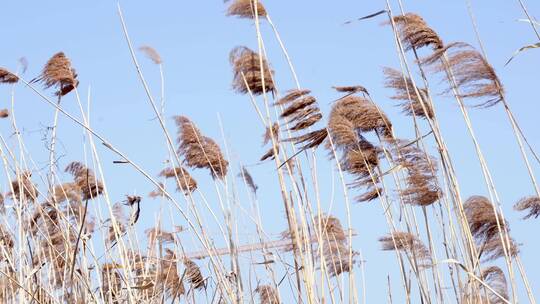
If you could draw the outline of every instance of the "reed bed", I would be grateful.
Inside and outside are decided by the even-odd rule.
[[[359,19],[366,23],[376,18],[391,35],[400,67],[384,67],[379,73],[387,93],[387,102],[361,84],[327,85],[334,90],[335,100],[321,100],[317,95],[322,88],[302,88],[291,58],[264,4],[256,0],[229,0],[222,8],[232,21],[246,23],[246,31],[254,30],[255,46],[237,46],[228,53],[231,72],[230,88],[259,121],[256,127],[263,135],[262,147],[256,142],[252,143],[261,153],[244,158],[237,157],[225,134],[226,126],[217,117],[222,134],[220,139],[196,117],[165,111],[164,68],[168,63],[155,47],[146,44],[135,49],[128,33],[129,24],[118,4],[119,20],[134,67],[150,109],[167,153],[152,157],[161,170],[149,172],[146,165],[136,162],[90,123],[90,107],[80,97],[80,81],[85,77],[76,73],[77,62],[61,51],[50,56],[36,77],[26,80],[27,60],[21,59],[16,70],[0,67],[0,85],[11,88],[12,108],[0,109],[0,123],[10,124],[10,134],[0,133],[0,155],[4,169],[0,205],[0,302],[10,303],[368,303],[365,249],[357,245],[364,233],[353,229],[352,209],[377,208],[386,229],[369,247],[381,249],[378,258],[396,266],[386,282],[388,303],[535,303],[537,282],[530,282],[526,272],[535,271],[535,265],[523,265],[521,258],[524,236],[513,234],[496,181],[473,124],[471,112],[500,108],[506,112],[521,153],[504,157],[522,158],[528,172],[518,172],[530,180],[530,191],[514,204],[515,215],[532,222],[540,216],[540,201],[535,172],[535,152],[509,107],[503,83],[482,48],[475,48],[472,42],[447,42],[417,13],[406,12],[400,0],[394,9],[388,1],[384,10]],[[15,90],[27,90],[55,112],[49,138],[45,139],[46,166],[37,166],[31,153],[14,114]],[[446,113],[438,112],[440,95],[452,100],[464,123],[468,138],[462,142],[475,152],[476,168],[456,168],[438,119]],[[61,136],[71,136],[58,121],[69,121],[84,133],[83,155],[60,155]],[[144,181],[145,189],[126,189],[121,197],[104,172],[121,167]],[[153,96],[137,57],[143,56],[160,69],[160,96]],[[477,195],[464,196],[459,173],[479,170],[482,177]],[[382,102],[398,107],[403,117],[393,124],[393,113],[383,111]],[[274,183],[259,182],[254,168],[266,168]],[[290,71],[275,70],[271,60],[285,60]],[[327,176],[331,176],[332,199],[325,199]],[[265,204],[278,211],[281,217],[266,217]],[[272,201],[263,194],[273,190],[280,201]],[[523,3],[519,2],[535,32],[536,27]],[[278,76],[291,73],[293,86]],[[414,129],[415,137],[407,138],[405,127]],[[279,234],[271,232],[278,225],[286,228]],[[137,137],[142,154],[145,150],[144,140]],[[103,160],[105,154],[116,159],[111,163]],[[239,40],[237,45],[253,42]],[[269,27],[268,36],[261,27]]]

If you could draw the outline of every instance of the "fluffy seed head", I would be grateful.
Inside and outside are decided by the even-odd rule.
[[[395,95],[391,96],[392,99],[401,101],[400,105],[404,114],[412,116],[433,118],[434,112],[427,99],[427,90],[423,88],[419,88],[415,87],[411,79],[397,70],[390,68],[384,68],[383,72],[384,72],[386,78],[385,87],[395,89]]]
[[[183,261],[185,268],[185,277],[191,284],[194,289],[197,289],[206,288],[206,284],[199,267],[198,267],[196,263],[189,259],[185,258]]]
[[[280,304],[278,293],[276,289],[270,285],[260,285],[254,290],[259,294],[260,302],[262,304]]]
[[[267,12],[260,0],[234,0],[229,6],[227,12],[227,16],[236,16],[240,18],[247,18],[254,19],[256,12],[259,17],[266,17]],[[257,6],[254,4],[257,3]]]
[[[1,109],[0,112],[0,118],[5,118],[9,117],[9,110],[7,109]]]
[[[413,13],[407,13],[403,15],[393,17],[394,24],[395,23],[401,39],[403,42],[406,50],[417,49],[428,46],[435,50],[439,49],[443,47],[443,42],[434,30],[429,27],[422,17]]]
[[[514,209],[518,211],[527,211],[528,213],[523,218],[523,219],[527,219],[532,217],[537,218],[540,216],[540,198],[536,196],[528,196],[530,197],[525,197],[521,199],[514,205]]]
[[[66,167],[65,171],[73,175],[75,182],[81,191],[83,200],[93,199],[103,193],[104,187],[101,181],[97,180],[94,174],[93,170],[89,169],[83,164],[79,162],[72,162]]]
[[[476,107],[485,108],[493,106],[500,102],[504,97],[504,89],[494,69],[481,54],[470,45],[462,42],[455,42],[435,52],[429,57],[422,59],[423,63],[429,65],[435,73],[440,73],[446,76],[447,69],[451,70],[453,77],[453,81],[450,81],[450,87],[446,89],[444,93],[448,93],[452,91],[453,83],[457,86],[459,98],[476,99],[481,101],[473,105]],[[447,60],[442,56],[447,54]]]
[[[230,54],[230,60],[233,70],[233,89],[239,93],[245,94],[249,92],[255,95],[259,95],[265,92],[274,92],[273,72],[269,67],[266,59],[262,58],[255,52],[246,47],[242,46],[233,49]]]
[[[160,64],[163,62],[161,57],[157,51],[152,47],[147,45],[144,45],[138,48],[142,52],[151,60],[156,64]]]
[[[16,75],[7,70],[7,69],[0,67],[0,83],[8,84],[17,83],[19,79]]]
[[[420,239],[416,236],[411,233],[407,232],[396,231],[386,236],[379,239],[381,243],[383,250],[392,250],[403,251],[405,252],[418,263],[423,266],[427,266],[430,260],[430,253]]]
[[[60,96],[66,95],[74,89],[79,83],[75,69],[72,68],[70,60],[65,55],[62,51],[52,56],[48,61],[42,71],[41,75],[33,81],[37,81],[42,82],[45,88],[55,87],[59,90],[55,93]]]
[[[399,148],[395,151],[396,155],[397,163],[407,170],[407,175],[406,179],[407,187],[399,192],[404,198],[406,203],[419,206],[427,206],[432,204],[438,200],[442,195],[442,191],[438,185],[437,176],[437,164],[435,159],[422,150],[417,147],[413,144],[402,141],[398,141]]]
[[[194,192],[197,188],[197,183],[195,179],[191,176],[187,170],[181,167],[177,167],[175,168],[166,168],[160,172],[159,176],[167,178],[173,178],[177,180],[177,189],[178,189],[186,193]]]
[[[204,168],[209,169],[213,178],[223,178],[226,176],[228,168],[228,162],[224,157],[220,148],[215,141],[208,137],[202,135],[199,130],[191,120],[184,116],[175,116],[175,120],[178,128],[178,137],[177,139],[179,144],[178,151],[180,155],[184,156],[187,166],[194,168]]]

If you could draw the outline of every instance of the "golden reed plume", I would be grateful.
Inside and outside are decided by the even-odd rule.
[[[187,166],[194,168],[204,168],[209,169],[213,178],[218,178],[222,179],[226,176],[229,162],[224,157],[220,148],[215,141],[208,137],[202,135],[199,130],[191,120],[184,116],[175,116],[175,121],[178,128],[178,144],[179,142],[178,153],[183,156],[184,156]]]
[[[239,93],[245,94],[249,92],[255,95],[259,95],[265,92],[274,92],[273,72],[269,67],[266,59],[260,57],[260,55],[246,47],[242,46],[233,49],[230,53],[230,60],[233,70],[233,89]],[[261,61],[262,63],[262,70],[261,67]]]
[[[42,82],[45,88],[55,87],[58,89],[55,95],[63,96],[67,94],[77,87],[79,83],[77,79],[77,74],[74,68],[72,68],[70,60],[63,52],[60,52],[55,54],[49,59],[44,67],[40,76],[31,82]]]
[[[234,0],[229,6],[227,10],[227,16],[235,16],[241,18],[245,18],[254,19],[256,12],[259,17],[266,17],[267,13],[265,8],[261,2],[257,0]],[[255,7],[255,2],[257,4]]]

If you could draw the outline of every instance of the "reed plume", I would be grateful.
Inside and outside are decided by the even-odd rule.
[[[165,244],[170,243],[174,243],[175,239],[175,237],[173,233],[163,230],[158,227],[153,227],[155,228],[150,228],[145,230],[145,233],[147,237],[149,244],[153,245],[157,241],[158,241]]]
[[[426,118],[433,118],[434,114],[433,110],[427,99],[428,94],[426,88],[419,88],[415,87],[411,79],[397,70],[390,68],[384,68],[383,72],[385,76],[385,87],[395,89],[395,95],[391,96],[391,98],[402,102],[398,105],[402,108],[402,112],[408,115]]]
[[[508,293],[508,288],[506,279],[503,271],[499,267],[495,266],[491,266],[481,270],[480,277],[483,281],[486,284],[490,287],[489,289],[485,286],[481,284],[480,291],[473,293],[467,292],[462,298],[461,303],[492,303],[497,304],[508,303],[509,298]],[[493,293],[496,292],[497,294]]]
[[[22,202],[26,200],[32,201],[36,201],[38,196],[38,191],[36,186],[31,180],[32,173],[29,171],[22,171],[17,179],[12,181],[11,184],[13,190],[7,194]]]
[[[60,204],[66,201],[77,202],[81,202],[82,200],[81,190],[77,183],[63,183],[63,184],[55,186],[53,192],[50,196],[50,201],[56,204]]]
[[[463,206],[470,231],[476,242],[479,249],[479,254],[486,260],[493,260],[505,255],[505,246],[509,256],[514,256],[518,254],[519,250],[517,244],[508,236],[509,230],[508,224],[501,214],[495,212],[494,207],[487,197],[479,196],[472,196],[466,200]],[[507,236],[510,241],[507,243]]]
[[[229,59],[233,69],[233,88],[236,92],[245,94],[249,92],[255,95],[259,95],[265,92],[274,92],[273,72],[269,67],[265,58],[261,59],[260,55],[246,47],[242,46],[233,49],[230,53]],[[261,67],[261,60],[262,62],[262,70]]]
[[[16,75],[7,70],[7,69],[0,67],[0,83],[9,84],[17,83],[19,79]]]
[[[384,190],[383,188],[375,184],[376,185],[369,185],[367,191],[362,194],[355,197],[356,202],[368,202],[374,200],[378,198],[383,194]]]
[[[79,162],[71,162],[65,169],[65,171],[73,175],[75,183],[79,188],[81,192],[83,200],[87,200],[95,198],[103,193],[104,185],[95,176],[93,170],[88,168],[83,164]]]
[[[229,162],[224,157],[220,148],[215,141],[208,137],[202,135],[198,128],[186,116],[175,116],[175,121],[178,128],[178,136],[177,140],[179,144],[178,151],[180,155],[184,156],[186,165],[193,168],[204,168],[209,169],[213,178],[218,178],[222,179],[226,176]]]
[[[406,203],[419,206],[427,206],[432,204],[438,200],[442,195],[442,191],[438,185],[437,176],[437,165],[436,160],[425,152],[414,145],[403,141],[398,141],[398,145],[402,146],[396,151],[397,157],[397,164],[401,165],[407,172],[407,176],[406,181],[407,187],[399,192]]]
[[[338,218],[328,215],[319,215],[316,219],[322,226],[320,227],[322,232],[320,239],[322,239],[323,253],[328,273],[332,276],[338,276],[344,272],[349,272],[352,270],[355,260],[356,252],[350,250],[350,245],[347,238],[347,235],[343,228]]]
[[[277,105],[286,106],[281,113],[280,117],[285,120],[287,124],[294,124],[288,129],[292,131],[299,131],[310,127],[322,119],[322,115],[314,97],[309,95],[309,90],[296,89],[288,92],[286,96],[275,103]]]
[[[241,18],[245,18],[254,19],[256,12],[259,17],[266,17],[267,13],[265,8],[261,2],[257,0],[234,0],[229,6],[227,10],[227,16],[235,16]],[[255,3],[257,3],[256,11],[255,8]]]
[[[161,188],[157,188],[148,193],[148,196],[151,198],[155,198],[160,197],[165,195],[165,193],[160,189],[165,189],[165,185],[162,183],[160,182],[158,183]]]
[[[406,50],[417,49],[428,46],[435,50],[443,48],[443,42],[436,32],[427,25],[423,18],[416,14],[412,13],[406,13],[406,14],[393,17],[393,22],[395,23],[397,30]],[[386,22],[388,25],[390,22]]]
[[[474,104],[475,107],[486,108],[493,106],[500,102],[504,97],[504,89],[494,69],[481,54],[470,45],[462,42],[455,42],[435,52],[426,58],[422,59],[422,63],[430,66],[435,73],[443,73],[449,79],[450,87],[446,89],[444,93],[448,93],[454,88],[458,89],[457,96],[461,98],[480,99],[480,102]],[[448,72],[452,72],[451,76]]]
[[[53,87],[58,89],[55,95],[63,96],[67,94],[77,87],[79,83],[77,79],[77,74],[74,68],[72,68],[70,60],[62,51],[53,55],[47,62],[40,75],[31,82],[42,82],[46,89]]]
[[[197,290],[198,289],[206,288],[206,284],[199,267],[198,267],[196,263],[191,260],[187,258],[183,258],[183,263],[185,267],[185,277],[191,285],[193,289]]]
[[[379,241],[382,247],[382,250],[389,251],[393,250],[396,251],[403,251],[416,262],[417,262],[419,266],[428,266],[431,259],[429,251],[418,237],[409,232],[395,231],[388,235],[380,238]]]
[[[527,211],[528,213],[523,218],[523,219],[527,219],[532,217],[537,218],[540,216],[540,198],[536,196],[528,196],[530,197],[525,197],[521,199],[514,205],[514,209],[518,211]]]
[[[328,135],[328,132],[326,128],[323,128],[318,130],[312,131],[305,134],[289,138],[287,141],[291,141],[300,147],[301,150],[303,150],[311,148],[315,148],[322,144],[326,139]]]
[[[102,265],[101,269],[102,285],[102,290],[104,298],[104,303],[120,303],[119,297],[121,296],[122,286],[123,279],[118,271],[122,266],[116,263],[107,263]]]
[[[166,249],[166,253],[163,259],[160,261],[157,274],[156,286],[163,286],[165,290],[170,298],[174,299],[185,293],[185,288],[181,278],[178,272],[178,268],[176,260],[177,258],[175,253],[171,249]]]
[[[15,239],[12,233],[2,224],[0,224],[0,244],[4,249],[7,253],[11,255],[13,247],[15,246]],[[2,253],[3,257],[4,253]]]
[[[182,191],[185,193],[191,193],[197,189],[197,183],[195,179],[191,176],[187,170],[181,167],[173,168],[167,168],[161,171],[159,174],[160,177],[171,178],[175,178],[177,181],[177,189]]]
[[[260,303],[263,304],[280,304],[278,293],[276,289],[270,285],[259,285],[255,290],[259,295]]]
[[[330,115],[328,127],[335,145],[339,146],[344,145],[354,145],[357,140],[356,133],[374,131],[385,138],[392,138],[392,124],[385,114],[372,102],[362,97],[351,95],[343,98],[336,102],[332,108]]]
[[[242,172],[238,173],[238,177],[242,178],[254,194],[256,194],[258,187],[255,183],[253,178],[247,169],[243,166],[241,167],[241,171]]]
[[[22,73],[24,74],[27,70],[28,66],[28,61],[26,57],[20,57],[18,61],[22,69]]]
[[[139,47],[139,51],[143,52],[145,56],[151,60],[152,60],[153,63],[158,65],[163,63],[162,59],[159,53],[152,47],[147,45],[142,45],[144,46]]]
[[[280,131],[279,125],[277,122],[273,123],[273,124],[271,128],[267,127],[265,130],[265,132],[263,135],[263,146],[271,142],[272,136],[273,135],[276,140],[279,140],[279,129]]]
[[[328,126],[328,131],[334,146],[341,154],[340,164],[343,170],[354,176],[355,181],[351,186],[363,186],[367,185],[369,191],[357,197],[357,200],[361,202],[372,199],[382,193],[374,190],[382,188],[377,185],[380,181],[372,174],[374,169],[378,167],[379,163],[379,156],[382,152],[381,148],[374,145],[364,137],[363,133],[373,131],[378,134],[382,135],[384,139],[393,139],[392,126],[386,115],[379,110],[372,102],[362,97],[350,95],[344,97],[336,102],[332,108],[329,119]],[[327,142],[327,148],[332,148],[330,142]]]
[[[357,93],[361,92],[367,95],[369,95],[369,94],[366,88],[360,85],[355,85],[353,86],[332,86],[332,88],[341,93],[348,93],[350,94]]]

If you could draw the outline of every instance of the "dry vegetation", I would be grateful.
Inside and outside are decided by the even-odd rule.
[[[540,195],[532,163],[536,155],[511,112],[499,77],[482,52],[465,42],[445,43],[420,15],[409,13],[395,15],[389,8],[368,18],[384,18],[382,31],[393,31],[402,69],[384,68],[381,74],[389,95],[410,119],[418,137],[405,139],[363,85],[335,86],[336,96],[327,114],[321,108],[314,89],[296,87],[280,92],[267,54],[285,57],[296,81],[295,69],[263,3],[250,0],[231,0],[227,5],[226,14],[256,25],[258,44],[255,51],[242,45],[230,51],[232,89],[253,106],[264,134],[259,165],[272,169],[282,202],[272,202],[282,215],[287,228],[278,239],[268,235],[262,226],[257,180],[244,164],[228,159],[226,147],[208,136],[188,117],[179,115],[170,120],[149,92],[148,97],[168,147],[168,158],[161,172],[147,172],[89,126],[77,89],[79,81],[71,60],[62,52],[52,55],[36,78],[27,82],[23,76],[27,63],[23,59],[17,72],[0,67],[0,83],[18,90],[29,89],[55,110],[55,122],[48,148],[50,163],[46,169],[32,167],[5,144],[6,134],[0,134],[3,144],[0,150],[5,171],[4,194],[0,195],[0,302],[11,303],[366,303],[362,255],[353,243],[351,208],[364,208],[363,201],[377,206],[386,220],[388,231],[379,240],[383,251],[392,251],[397,260],[382,252],[380,258],[396,264],[395,273],[389,274],[388,295],[389,303],[518,303],[535,303],[535,292],[520,258],[520,244],[512,236],[500,199],[468,113],[490,107],[505,109],[522,154],[508,157],[522,157],[529,173],[532,195],[526,194],[513,208],[532,220],[540,216]],[[437,117],[437,104],[433,98],[438,92],[453,98],[467,125],[486,184],[481,196],[463,197],[452,158],[446,146]],[[155,189],[145,196],[127,195],[123,198],[110,197],[98,151],[101,144],[120,159],[114,163],[128,165],[148,180],[148,189]],[[58,114],[67,117],[87,132],[91,162],[70,161],[62,173],[56,153],[56,125]],[[341,183],[346,214],[342,219],[324,212],[329,208],[319,197],[319,192],[317,161],[329,162]],[[239,219],[232,210],[243,185],[253,206],[248,222],[257,232],[251,243],[238,242]],[[281,50],[265,50],[263,40],[259,27],[269,24],[280,42]],[[7,108],[0,111],[1,123],[12,123],[14,138],[24,146],[15,118]],[[79,103],[82,120],[63,110],[61,100],[69,95]],[[149,200],[162,200],[170,209],[160,211],[155,221],[144,209]],[[163,83],[163,58],[149,45],[138,49],[160,68]],[[124,33],[144,88],[148,89],[131,44],[120,8]],[[210,232],[201,213],[209,211],[220,232]],[[203,190],[207,184],[214,186],[218,202],[209,202]],[[180,219],[182,225],[162,225],[162,216]],[[142,217],[156,224],[138,234]],[[209,179],[195,181],[195,170],[208,172]],[[175,121],[176,137],[166,126]],[[187,239],[193,239],[195,246],[186,246]]]

